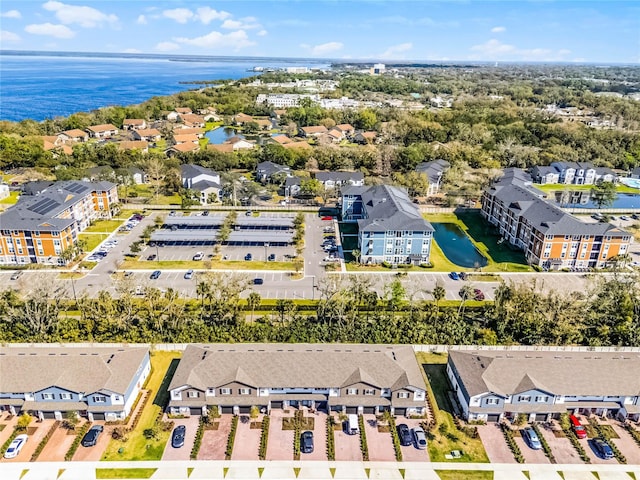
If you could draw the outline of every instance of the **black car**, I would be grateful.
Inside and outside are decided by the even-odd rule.
[[[274,254],[270,254],[268,257],[268,261],[275,261],[276,259],[276,255]]]
[[[179,448],[183,446],[185,437],[186,430],[186,426],[182,425],[178,425],[174,430],[172,436],[172,441],[171,443],[173,448]]]
[[[81,441],[81,445],[84,447],[88,447],[95,446],[97,442],[98,437],[103,430],[103,426],[99,425],[95,425],[90,428]]]
[[[254,278],[253,282],[255,286],[256,285],[262,285],[264,283],[264,279],[262,278]]]
[[[252,255],[253,254],[249,253],[245,255],[244,260],[247,261],[251,261],[252,259]]]
[[[614,457],[613,451],[608,443],[604,440],[600,438],[596,438],[592,440],[593,447],[600,457],[605,459],[609,459]]]
[[[206,210],[202,212],[202,216],[209,216],[210,212],[207,210]]]
[[[399,439],[402,446],[411,446],[413,441],[412,437],[411,432],[409,428],[406,424],[400,424],[396,426]]]
[[[154,280],[159,278],[161,274],[161,271],[157,270],[150,275],[150,279],[154,279]]]
[[[152,254],[147,257],[148,262],[149,261],[152,261],[156,259],[157,258],[156,254]]]
[[[301,438],[300,447],[302,453],[311,453],[314,451],[314,447],[313,432],[311,431],[306,431],[301,434]]]

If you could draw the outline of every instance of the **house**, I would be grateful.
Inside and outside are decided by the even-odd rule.
[[[223,153],[233,153],[234,151],[234,145],[229,143],[225,143],[221,144],[207,144],[207,150],[211,150],[216,151]]]
[[[58,135],[62,140],[64,142],[72,142],[76,143],[81,142],[85,142],[89,140],[89,135],[87,132],[77,129],[73,129],[62,132]]]
[[[540,184],[556,184],[560,183],[560,173],[555,167],[551,166],[534,166],[531,171],[531,176],[534,182]]]
[[[609,223],[586,223],[567,213],[549,201],[545,193],[532,187],[532,178],[521,169],[509,168],[504,171],[504,176],[483,192],[481,214],[491,224],[496,226],[501,237],[510,244],[523,250],[528,263],[545,269],[578,268],[599,268],[611,265],[615,258],[628,253],[631,240],[631,234]]]
[[[634,179],[640,179],[640,167],[635,167],[631,172],[630,177]]]
[[[355,134],[353,138],[353,142],[364,145],[375,143],[377,136],[377,132],[373,131],[369,131],[365,132],[360,132]]]
[[[175,133],[174,132],[173,139],[176,145],[182,144],[185,143],[190,143],[199,144],[199,137],[195,134],[179,134]]]
[[[111,211],[118,202],[117,186],[110,182],[62,181],[60,182],[32,182],[25,184],[22,196],[18,202],[0,214],[0,265],[25,265],[33,263],[52,265],[66,265],[67,261],[61,253],[75,244],[79,234],[95,220],[101,218],[111,218]]]
[[[204,117],[200,115],[189,113],[179,114],[178,119],[185,124],[189,124],[193,128],[204,128],[206,124]]]
[[[249,115],[247,115],[243,113],[237,113],[233,118],[233,122],[237,125],[239,126],[253,121],[253,118]]]
[[[207,168],[198,165],[186,164],[180,166],[181,174],[181,181],[184,188],[193,190],[199,193],[199,202],[203,205],[217,202],[220,197],[220,192],[221,188],[220,183],[220,175],[216,172]]]
[[[258,119],[254,120],[258,125],[260,129],[264,131],[269,130],[271,129],[273,125],[271,121],[267,119]]]
[[[154,128],[149,129],[142,129],[134,130],[131,135],[133,140],[141,141],[154,142],[158,141],[163,137],[160,131]]]
[[[148,183],[148,174],[143,170],[137,167],[131,167],[126,170],[130,175],[132,179],[134,184],[139,185]]]
[[[355,414],[377,414],[387,410],[396,415],[422,415],[426,409],[426,386],[413,350],[410,345],[264,344],[192,344],[187,346],[169,386],[169,414],[204,415],[214,406],[223,414],[248,414],[253,406],[266,413],[273,410],[306,407],[317,410]]]
[[[345,186],[364,186],[364,175],[360,172],[353,172],[338,171],[334,172],[317,172],[314,177],[323,185],[325,189],[332,189]]]
[[[202,128],[195,128],[185,127],[184,124],[176,124],[173,129],[173,135],[196,135],[199,139],[204,138],[205,134],[205,130]]]
[[[420,210],[413,203],[404,189],[386,185],[368,187],[347,187],[342,189],[342,201],[341,212],[343,221],[358,223],[358,249],[360,253],[360,262],[367,264],[379,264],[383,262],[391,264],[428,264],[430,259],[430,250],[434,229],[422,216]]]
[[[124,119],[123,122],[123,127],[121,127],[125,130],[143,130],[147,128],[147,124],[145,120],[143,119]]]
[[[6,184],[0,184],[0,200],[1,200],[10,196],[10,190],[8,185]]]
[[[266,161],[258,164],[256,170],[256,174],[257,180],[263,183],[271,182],[273,177],[277,175],[283,175],[287,177],[293,176],[292,175],[290,167],[277,164],[270,161]]]
[[[169,156],[174,156],[181,153],[190,153],[197,152],[201,149],[198,143],[186,142],[188,143],[182,143],[174,145],[170,147],[165,150],[165,154]]]
[[[226,141],[225,143],[228,143],[232,145],[234,151],[238,150],[249,149],[253,149],[255,146],[255,144],[251,142],[246,140],[243,138],[238,136],[234,136]]]
[[[352,125],[348,124],[339,124],[334,127],[335,128],[341,131],[343,135],[343,137],[347,138],[350,137],[355,134],[355,129]]]
[[[343,140],[344,136],[341,130],[340,130],[335,127],[331,129],[325,134],[318,137],[326,140],[326,143],[339,143]]]
[[[295,197],[299,194],[301,187],[301,177],[295,176],[291,176],[286,178],[283,186],[284,192],[284,197],[287,198],[291,197]]]
[[[177,107],[171,112],[167,114],[167,120],[174,122],[179,120],[180,115],[191,114],[192,112],[191,108],[185,107]]]
[[[301,127],[300,132],[301,136],[308,138],[318,137],[323,135],[327,133],[328,131],[326,127],[322,125],[317,126],[313,126]]]
[[[54,157],[60,152],[66,155],[72,155],[73,151],[72,147],[62,142],[59,134],[58,136],[42,136],[43,148],[46,151],[52,151]]]
[[[616,182],[618,177],[611,169],[604,167],[594,167],[592,164],[584,162],[554,162],[548,167],[537,166],[532,169],[531,175],[535,183],[546,184],[551,184],[555,183],[562,184],[591,185],[595,184],[601,181],[612,182]]]
[[[282,145],[293,142],[293,140],[287,136],[282,134],[280,135],[276,135],[271,137],[271,140],[281,145]]]
[[[640,354],[636,352],[620,352],[538,351],[489,350],[465,351],[451,350],[448,357],[447,376],[465,418],[470,421],[499,421],[504,418],[513,419],[520,414],[526,415],[529,421],[548,421],[552,418],[558,418],[562,413],[594,415],[624,418],[638,421],[640,417]]]
[[[86,171],[86,177],[82,180],[89,181],[115,181],[116,177],[115,172],[111,166],[105,165],[87,168]]]
[[[118,135],[118,128],[111,124],[102,124],[88,127],[87,129],[89,136],[93,138],[102,139],[114,137]]]
[[[63,420],[66,413],[75,412],[92,422],[100,420],[113,421],[122,421],[129,415],[151,369],[148,347],[109,347],[96,345],[89,347],[55,346],[0,347],[0,411],[7,411],[14,416],[27,411],[39,420],[50,419]]]
[[[432,161],[420,163],[416,168],[416,172],[426,175],[429,183],[427,193],[428,196],[437,194],[439,192],[444,174],[450,167],[450,163],[442,159],[438,159]]]
[[[149,142],[145,141],[123,141],[118,143],[118,147],[122,150],[128,151],[133,150],[138,150],[144,153],[148,153]]]

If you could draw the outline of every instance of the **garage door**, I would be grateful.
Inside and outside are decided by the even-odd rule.
[[[239,407],[239,413],[242,414],[249,414],[251,410],[251,407],[249,406],[243,406]]]
[[[355,414],[359,413],[356,411],[358,410],[357,407],[347,407],[346,409],[346,413],[349,414]]]
[[[342,406],[338,405],[332,405],[331,407],[331,411],[338,412],[342,412]]]
[[[363,412],[365,414],[375,414],[375,407],[364,407]]]
[[[499,420],[500,415],[498,414],[489,414],[488,417],[488,422],[498,422]]]
[[[233,407],[231,406],[222,406],[221,413],[224,414],[232,414],[233,412]]]
[[[547,415],[548,414],[536,414],[535,419],[536,421],[541,422],[542,422],[546,421]]]
[[[101,420],[106,420],[104,411],[99,413],[93,413],[93,415],[94,421]]]
[[[44,419],[55,419],[55,415],[54,412],[43,412],[43,415]]]
[[[394,408],[394,414],[397,415],[406,415],[406,408]]]
[[[198,407],[190,407],[190,415],[201,415],[202,413],[202,408]]]
[[[281,401],[271,401],[271,408],[274,409],[282,409],[283,405],[283,402]]]

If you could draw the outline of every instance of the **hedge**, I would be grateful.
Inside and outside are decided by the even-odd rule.
[[[269,429],[270,419],[269,415],[265,415],[262,420],[262,425],[260,441],[259,452],[259,460],[265,460],[266,456],[268,441],[268,435]]]
[[[17,428],[15,427],[14,426],[14,430],[10,436],[0,449],[0,457],[3,456],[6,451],[19,432]]]
[[[38,445],[32,456],[30,460],[32,462],[36,461],[41,452],[44,448],[57,428],[60,426],[61,422],[59,421],[55,421],[45,436]]]
[[[394,447],[395,455],[397,461],[403,461],[403,458],[400,441],[396,427],[395,418],[392,416],[390,416],[389,421],[389,426],[392,439]]]
[[[636,430],[630,423],[625,423],[625,427],[637,444],[640,446],[640,431]]]
[[[499,423],[503,433],[503,434],[508,445],[514,456],[515,460],[519,463],[525,463],[525,460],[520,449],[515,440],[514,436],[513,431],[510,426],[503,422]]]
[[[545,454],[549,459],[552,464],[557,463],[554,455],[549,445],[546,440],[543,436],[537,424],[532,422],[532,427],[538,436]]]
[[[359,415],[358,418],[360,433],[360,439],[361,449],[363,457],[363,461],[368,461],[369,459],[368,447],[365,429],[364,419],[363,415]]]
[[[327,458],[330,462],[335,460],[335,444],[334,429],[335,421],[332,415],[328,415],[326,423],[327,437]]]
[[[230,460],[232,455],[233,447],[239,419],[238,415],[234,415],[232,419],[231,427],[230,432],[228,438],[227,445],[225,453],[225,459]]]
[[[594,417],[590,417],[589,422],[595,429],[597,431],[600,438],[607,442],[607,443],[611,448],[613,452],[615,457],[620,463],[625,464],[627,463],[627,459],[620,451],[612,440],[610,436],[606,430],[602,429],[600,425]]]
[[[80,429],[73,442],[69,449],[65,455],[65,461],[70,461],[79,447],[81,441],[83,437],[89,429],[91,425],[90,422],[86,422]]]
[[[302,417],[304,416],[304,412],[301,410],[297,410],[294,415],[295,418],[294,425],[293,454],[295,460],[299,460],[300,456],[301,444],[300,446],[301,438],[300,440],[301,432],[301,425]]]
[[[196,432],[194,443],[190,455],[190,460],[196,460],[201,446],[204,430],[205,423],[204,418],[205,417],[201,417],[199,423],[198,428]]]
[[[566,436],[570,441],[579,455],[582,461],[586,463],[591,463],[591,460],[584,448],[577,437],[571,426],[569,419],[569,414],[563,413],[560,418],[560,424],[562,429]]]

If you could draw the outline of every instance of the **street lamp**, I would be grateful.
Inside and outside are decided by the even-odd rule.
[[[312,275],[312,301],[315,301],[315,291],[316,287],[315,282],[316,276],[314,275]]]
[[[267,252],[268,254],[267,250],[269,246],[269,242],[265,242],[264,244],[265,250],[265,261],[267,261]]]

